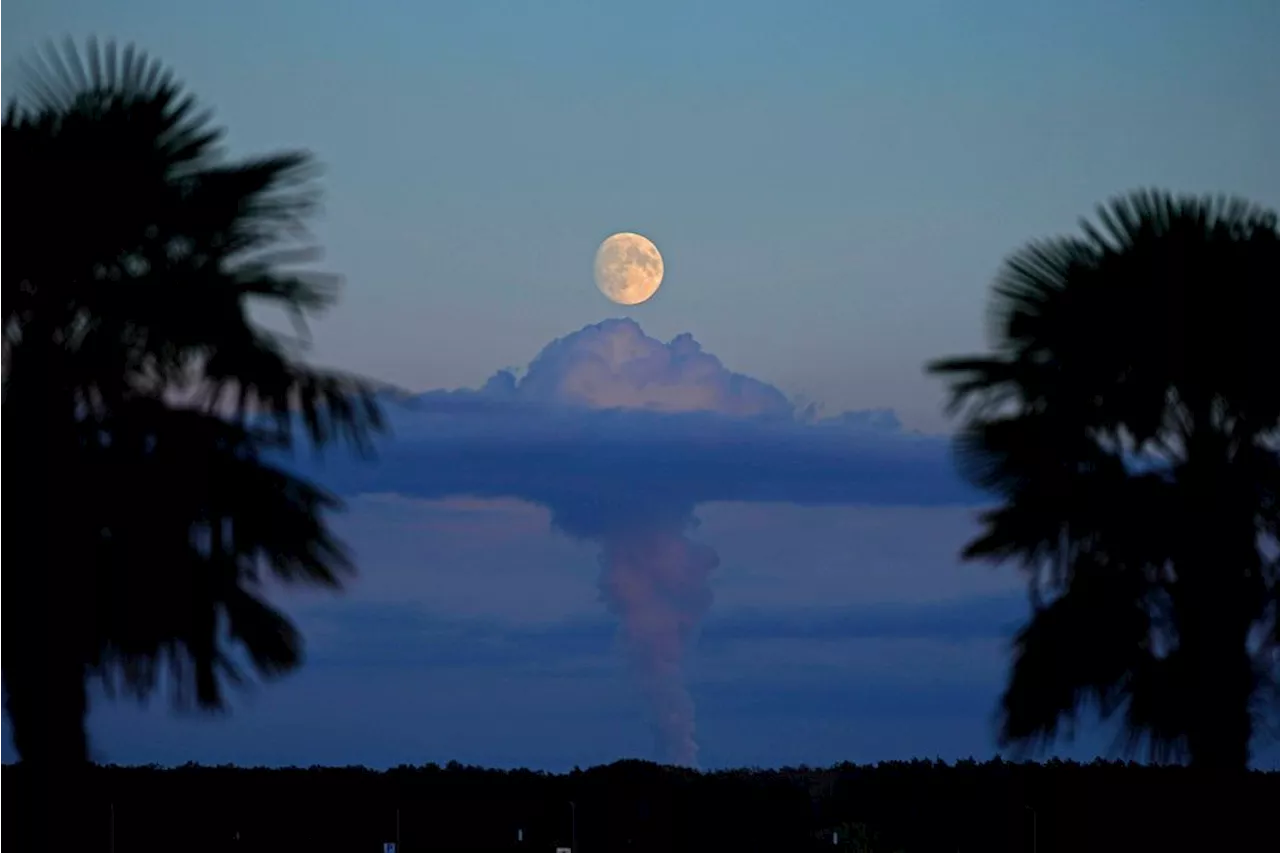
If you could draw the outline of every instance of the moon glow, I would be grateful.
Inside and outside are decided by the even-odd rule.
[[[664,273],[664,265],[662,257],[653,243],[642,235],[629,232],[615,233],[603,241],[596,252],[594,264],[594,275],[597,286],[602,294],[614,302],[623,305],[637,305],[651,298],[660,286]]]

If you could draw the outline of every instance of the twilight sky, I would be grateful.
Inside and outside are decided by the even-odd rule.
[[[346,596],[290,596],[311,645],[304,671],[241,700],[230,718],[213,723],[105,704],[92,716],[97,748],[110,760],[389,764],[445,759],[554,768],[655,754],[654,719],[695,703],[700,762],[707,766],[992,754],[991,713],[1005,666],[1002,645],[1024,611],[1016,576],[955,561],[979,500],[956,481],[946,461],[940,389],[920,372],[926,359],[980,347],[986,287],[1002,256],[1026,239],[1067,230],[1098,201],[1136,185],[1236,193],[1279,206],[1280,5],[1268,0],[889,2],[448,2],[45,0],[10,5],[0,43],[7,97],[16,57],[48,37],[97,35],[135,42],[169,63],[227,127],[236,153],[307,147],[325,164],[326,215],[315,224],[327,267],[345,275],[344,302],[316,328],[317,358],[427,392],[396,417],[397,437],[378,470],[334,464],[319,473],[351,499],[338,523],[363,571]],[[591,281],[592,254],[602,237],[625,229],[648,235],[664,253],[667,278],[654,301],[627,309],[604,302]],[[635,611],[619,585],[657,548],[683,570],[666,612]],[[701,621],[702,638],[678,642],[684,673],[673,684],[661,630]],[[1068,754],[1105,751],[1109,737],[1091,731]],[[664,722],[658,741],[684,737]]]

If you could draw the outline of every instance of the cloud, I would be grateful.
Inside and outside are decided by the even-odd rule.
[[[847,504],[942,505],[972,503],[977,497],[953,475],[943,439],[905,433],[891,412],[871,411],[820,419],[812,408],[799,411],[774,386],[729,370],[686,333],[665,344],[646,335],[633,320],[611,320],[585,328],[548,344],[519,378],[514,371],[499,371],[481,389],[428,392],[391,411],[395,436],[376,467],[331,461],[319,478],[343,494],[393,493],[420,498],[514,498],[546,506],[556,530],[600,546],[599,596],[619,622],[624,647],[648,700],[661,757],[675,764],[697,763],[693,701],[685,682],[686,658],[712,601],[711,575],[720,563],[716,551],[688,536],[697,523],[694,507],[712,501]]]
[[[674,412],[708,411],[732,415],[791,415],[792,406],[778,389],[753,378],[727,370],[716,357],[704,351],[688,332],[665,344],[646,335],[634,320],[607,320],[549,343],[531,363],[526,374],[518,381],[512,371],[501,371],[486,383],[485,392],[494,397],[552,404]]]
[[[775,387],[728,370],[686,334],[665,344],[647,337],[632,320],[610,320],[549,343],[519,380],[512,371],[500,371],[480,389],[427,392],[389,410],[394,437],[382,447],[377,466],[333,456],[301,467],[343,495],[392,492],[425,499],[456,496],[521,498],[551,508],[554,525],[570,535],[590,538],[635,514],[685,514],[698,504],[722,501],[930,506],[976,504],[983,498],[954,474],[946,438],[904,432],[891,411],[872,410],[816,419],[811,408],[798,412]]]

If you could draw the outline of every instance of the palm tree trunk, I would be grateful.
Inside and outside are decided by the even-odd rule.
[[[1253,724],[1250,712],[1252,685],[1245,631],[1232,631],[1219,624],[1219,633],[1200,634],[1191,643],[1189,660],[1192,694],[1189,698],[1187,737],[1193,777],[1191,781],[1202,801],[1222,804],[1210,813],[1188,821],[1187,849],[1218,850],[1247,849],[1250,840],[1240,828],[1245,825],[1231,794],[1239,788],[1249,763]],[[1212,629],[1213,621],[1204,619],[1205,626]]]
[[[1191,767],[1216,774],[1240,773],[1248,769],[1253,728],[1250,706],[1253,690],[1251,662],[1246,653],[1246,632],[1224,630],[1225,637],[1202,637],[1188,648],[1195,692],[1189,710],[1188,743]]]
[[[1182,573],[1187,587],[1182,592],[1179,638],[1191,692],[1187,699],[1187,735],[1191,766],[1214,773],[1239,773],[1247,770],[1253,730],[1251,706],[1256,682],[1248,649],[1250,624],[1247,588],[1231,576],[1233,550],[1226,535],[1205,538],[1220,547],[1226,559],[1222,562],[1204,559]]]
[[[82,792],[88,762],[86,677],[93,627],[93,568],[85,548],[84,525],[75,478],[74,421],[46,371],[27,375],[39,384],[33,389],[30,382],[6,388],[4,443],[12,463],[2,479],[10,499],[4,505],[5,563],[10,566],[3,602],[3,675],[6,708],[22,769],[21,809],[5,811],[18,823],[19,850],[83,850]]]
[[[1240,470],[1243,461],[1232,454],[1228,438],[1216,426],[1210,401],[1200,401],[1192,407],[1194,428],[1186,437],[1187,459],[1179,472],[1184,522],[1175,536],[1180,593],[1177,603],[1179,643],[1192,692],[1187,698],[1187,736],[1192,766],[1215,774],[1247,771],[1253,730],[1251,705],[1257,681],[1248,647],[1250,629],[1264,606],[1250,571],[1259,559],[1254,500],[1250,496],[1250,475]]]
[[[86,591],[69,578],[79,572],[58,572],[52,562],[28,559],[8,561],[12,569],[5,589],[3,667],[6,709],[23,769],[22,809],[8,812],[19,820],[20,850],[80,849],[70,843],[81,826],[82,786],[88,759],[86,724],[87,705],[84,630],[89,615],[81,605]]]
[[[21,759],[20,809],[7,810],[10,817],[18,820],[19,850],[76,850],[83,826],[84,788],[88,749],[85,731],[86,695],[83,668],[46,654],[25,654],[27,661],[11,666],[13,656],[6,652],[5,669],[6,710],[11,721],[14,742]]]

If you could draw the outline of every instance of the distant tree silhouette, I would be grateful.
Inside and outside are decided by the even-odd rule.
[[[1017,763],[996,760],[987,763],[918,760],[820,768],[742,769],[707,773],[629,761],[562,774],[429,764],[376,771],[363,768],[91,767],[86,807],[64,817],[92,827],[85,850],[124,850],[130,853],[240,853],[376,851],[399,835],[403,851],[545,853],[569,846],[575,833],[568,802],[576,803],[576,835],[582,851],[633,853],[733,851],[954,853],[958,851],[1037,853],[1266,850],[1274,847],[1274,805],[1280,795],[1280,773],[1249,772],[1229,786],[1205,784],[1205,775],[1183,768],[1106,761]],[[3,781],[21,787],[25,767],[3,767]],[[11,839],[11,821],[4,822],[4,841]]]
[[[1008,259],[994,287],[991,354],[936,362],[928,369],[950,379],[954,407],[967,421],[956,443],[962,472],[1003,501],[983,516],[984,532],[963,551],[966,559],[1021,560],[1037,607],[1016,638],[1013,664],[1001,706],[1001,735],[1006,744],[1049,741],[1086,706],[1123,718],[1129,748],[1145,743],[1158,758],[1189,758],[1193,766],[1231,771],[1248,765],[1251,740],[1277,706],[1280,498],[1280,244],[1276,214],[1240,201],[1139,192],[1113,200],[1079,236],[1034,242]]]
[[[22,759],[57,788],[86,760],[86,685],[91,677],[141,698],[155,691],[166,669],[178,703],[222,708],[225,685],[247,677],[231,656],[238,645],[254,671],[266,677],[290,670],[300,661],[300,637],[261,593],[266,572],[279,581],[336,587],[350,564],[322,518],[336,498],[266,461],[264,454],[288,450],[301,426],[316,446],[341,438],[363,451],[381,423],[375,388],[364,380],[313,368],[302,361],[306,317],[331,303],[336,287],[299,271],[308,254],[288,247],[316,202],[311,160],[298,152],[228,163],[217,146],[221,134],[162,66],[133,49],[89,42],[83,54],[69,43],[22,67],[22,93],[6,107],[3,129],[5,151],[3,437],[10,464],[4,471],[5,584],[3,678],[14,741]],[[251,303],[282,309],[296,321],[297,338],[268,332],[249,317]]]

